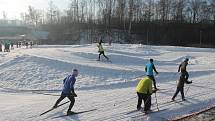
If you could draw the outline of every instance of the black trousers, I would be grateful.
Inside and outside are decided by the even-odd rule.
[[[174,100],[175,98],[178,94],[180,92],[183,100],[185,98],[184,95],[184,87],[177,87],[176,91],[173,97]]]
[[[70,103],[68,111],[72,111],[71,110],[75,102],[75,100],[74,96],[73,96],[70,94],[64,94],[62,91],[60,98],[56,101],[55,106],[56,106],[66,97],[72,102]]]
[[[186,79],[187,81],[189,77],[189,75],[187,71],[183,72],[185,73]]]
[[[146,111],[150,110],[151,106],[151,95],[150,94],[138,93],[137,91],[138,99],[137,109],[140,109],[141,108],[142,100],[144,101],[144,111]]]
[[[100,59],[101,54],[102,55],[108,60],[109,59],[104,53],[104,51],[100,51],[102,52],[99,52],[99,61]]]
[[[156,89],[157,89],[156,85],[156,81],[153,75],[151,76],[152,75],[147,75],[152,79],[155,90]]]

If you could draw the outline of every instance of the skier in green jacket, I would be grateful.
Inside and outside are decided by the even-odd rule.
[[[97,46],[99,50],[98,49],[99,55],[98,61],[100,61],[100,56],[103,55],[109,62],[109,58],[104,54],[104,49],[102,45],[102,44],[101,40]]]

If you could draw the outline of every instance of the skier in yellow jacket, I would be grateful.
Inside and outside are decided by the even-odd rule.
[[[152,92],[153,94],[155,90],[156,91],[155,89],[153,92],[152,88],[152,84],[153,82],[151,77],[150,76],[146,76],[146,77],[139,81],[138,86],[137,84],[136,90],[138,97],[138,99],[137,110],[141,110],[142,99],[144,102],[144,110],[146,113],[152,109],[150,109],[151,107],[151,98]]]
[[[102,44],[101,40],[97,46],[99,50],[98,49],[99,55],[98,61],[100,61],[100,59],[101,53],[109,62],[109,58],[104,54],[104,49],[102,45]]]

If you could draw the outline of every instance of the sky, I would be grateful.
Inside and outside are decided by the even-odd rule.
[[[0,19],[3,18],[3,11],[5,11],[7,15],[7,18],[12,19],[19,19],[20,17],[20,13],[25,12],[28,10],[28,6],[30,5],[37,9],[46,10],[47,10],[48,6],[48,2],[49,4],[50,0],[0,0]],[[52,0],[55,6],[56,6],[60,9],[64,9],[68,8],[68,4],[70,3],[70,0]]]

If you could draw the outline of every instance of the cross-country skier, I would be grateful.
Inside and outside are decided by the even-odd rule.
[[[22,45],[22,42],[20,41],[18,43],[20,49]]]
[[[136,90],[138,97],[138,99],[137,110],[141,110],[142,99],[144,102],[144,112],[148,113],[149,112],[151,111],[151,97],[152,93],[156,92],[156,90],[152,90],[152,78],[149,76],[146,77],[139,81],[138,85],[136,86]]]
[[[29,43],[26,41],[25,46],[26,44],[26,48],[28,48]]]
[[[187,80],[189,77],[189,75],[186,68],[188,64],[189,59],[187,58],[183,61],[185,62],[183,62],[179,65],[178,72],[183,72],[186,76]]]
[[[30,48],[34,47],[33,46],[33,41],[31,41],[30,44]]]
[[[102,45],[102,41],[101,40],[97,46],[99,50],[98,49],[99,55],[98,61],[100,61],[100,59],[101,53],[109,62],[109,58],[104,54],[104,49]]]
[[[19,46],[19,42],[16,42],[16,48],[20,47]]]
[[[172,96],[172,101],[176,100],[175,99],[175,98],[179,92],[181,92],[182,100],[184,101],[185,100],[184,91],[184,83],[189,84],[193,83],[191,82],[193,81],[188,81],[188,77],[186,73],[188,73],[186,71],[182,70],[181,72],[180,79],[179,79],[176,91],[173,97]]]
[[[77,96],[74,90],[74,85],[76,81],[76,77],[78,76],[78,71],[77,69],[73,69],[73,73],[72,75],[68,75],[63,81],[64,86],[63,87],[63,88],[60,98],[58,99],[53,107],[54,108],[56,108],[59,103],[66,97],[69,98],[69,99],[71,102],[67,111],[67,115],[71,114],[72,113],[71,110],[75,102],[75,97],[77,97]]]
[[[10,52],[10,45],[7,41],[4,46],[5,46],[4,52]]]
[[[157,89],[156,84],[156,81],[154,77],[153,70],[156,72],[157,75],[158,73],[154,65],[153,60],[154,59],[150,59],[150,62],[146,64],[145,71],[146,71],[146,75],[150,77],[151,77],[152,81],[153,81],[154,89],[158,90]]]
[[[13,50],[14,49],[14,45],[12,41],[11,43],[11,50]]]

